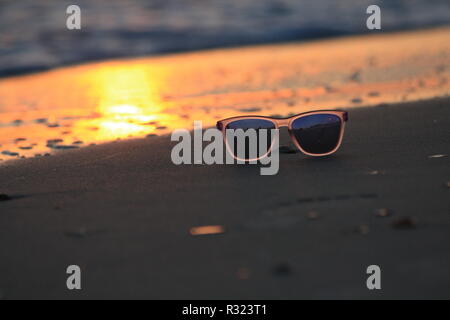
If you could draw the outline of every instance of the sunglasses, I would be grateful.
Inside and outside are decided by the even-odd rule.
[[[217,128],[222,132],[228,151],[232,154],[235,159],[247,161],[258,160],[268,155],[274,145],[274,142],[270,133],[273,129],[278,129],[281,127],[287,127],[291,139],[298,149],[308,156],[325,156],[334,153],[340,146],[343,138],[345,123],[348,119],[348,113],[345,111],[312,111],[285,118],[276,118],[260,116],[243,116],[228,118],[217,122]],[[242,129],[244,132],[250,129],[255,130],[258,134],[260,129],[265,129],[269,134],[264,137],[267,139],[265,146],[271,145],[265,153],[257,157],[251,157],[248,152],[249,145],[246,139],[246,149],[245,156],[241,153],[237,153],[236,142],[230,147],[230,142],[227,138],[227,129],[235,130]],[[256,137],[260,137],[259,133]]]

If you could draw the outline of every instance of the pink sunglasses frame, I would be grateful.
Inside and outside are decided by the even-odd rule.
[[[258,160],[266,156],[271,150],[273,146],[273,143],[266,154],[255,159],[238,159],[230,150],[226,137],[226,128],[229,123],[239,120],[252,119],[261,119],[271,121],[274,125],[276,130],[282,127],[287,127],[292,141],[300,151],[309,156],[317,157],[330,155],[338,150],[342,142],[345,129],[345,124],[348,120],[348,112],[340,110],[322,110],[318,111],[312,111],[298,114],[290,117],[282,118],[277,118],[253,115],[231,117],[218,121],[216,125],[217,129],[221,131],[228,150],[235,159],[250,161]],[[329,114],[338,116],[341,121],[341,126],[339,140],[337,145],[332,151],[321,154],[313,154],[305,151],[300,145],[294,135],[292,128],[292,124],[296,119],[315,114]]]

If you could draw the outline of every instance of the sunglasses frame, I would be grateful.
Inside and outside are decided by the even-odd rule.
[[[260,119],[267,120],[273,123],[275,127],[274,129],[278,129],[282,127],[287,127],[291,139],[297,148],[303,153],[309,156],[317,157],[330,155],[338,150],[342,142],[345,129],[345,124],[348,120],[348,112],[341,110],[322,110],[318,111],[311,111],[298,114],[290,117],[282,118],[276,118],[264,116],[252,115],[231,117],[218,121],[216,125],[217,129],[221,131],[228,150],[235,159],[243,161],[254,161],[265,157],[272,149],[273,143],[265,154],[255,159],[241,159],[234,155],[234,152],[231,152],[226,138],[226,128],[229,123],[239,120],[254,119]],[[310,153],[305,151],[300,145],[293,133],[292,126],[293,121],[306,116],[314,115],[316,114],[327,114],[334,115],[340,118],[341,122],[340,134],[338,142],[335,148],[330,152],[319,154]]]

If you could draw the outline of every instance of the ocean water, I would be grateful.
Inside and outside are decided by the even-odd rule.
[[[0,77],[87,61],[195,50],[202,49],[311,39],[374,32],[386,32],[450,24],[450,0],[264,0],[115,0],[78,0],[74,1],[58,0],[0,0]],[[366,28],[366,8],[372,4],[380,5],[382,12],[382,31],[371,31]],[[67,30],[66,25],[66,7],[72,3],[81,7],[82,30]]]

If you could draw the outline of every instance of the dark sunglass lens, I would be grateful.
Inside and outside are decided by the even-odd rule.
[[[299,118],[293,121],[292,126],[292,131],[297,141],[304,151],[313,154],[324,154],[333,151],[336,147],[338,145],[340,136],[342,123],[340,118],[338,116],[331,114],[314,114]]]
[[[235,157],[242,159],[255,159],[267,153],[272,143],[271,129],[275,129],[274,123],[270,121],[262,119],[244,119],[231,122],[226,126],[226,130],[230,129],[234,130],[234,136],[226,136],[227,142]],[[261,132],[261,128],[267,130],[265,133]],[[264,139],[266,141],[260,141],[260,139]]]

